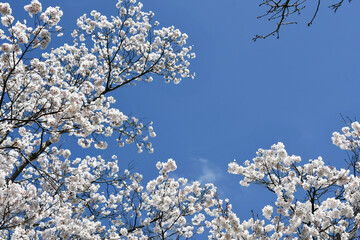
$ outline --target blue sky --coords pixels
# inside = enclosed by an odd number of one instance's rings
[[[227,164],[236,158],[239,163],[254,158],[257,148],[268,148],[279,141],[284,143],[289,154],[301,155],[303,161],[322,156],[327,163],[340,167],[347,154],[331,144],[331,132],[341,130],[340,113],[351,118],[360,117],[358,108],[360,83],[360,48],[359,13],[360,2],[347,3],[334,15],[323,2],[317,18],[310,28],[306,25],[315,9],[310,7],[305,9],[298,25],[284,27],[280,33],[280,39],[270,38],[265,40],[251,41],[255,34],[265,34],[272,31],[275,23],[256,19],[265,9],[258,8],[259,1],[222,0],[144,0],[144,9],[155,11],[155,18],[163,26],[173,25],[189,35],[188,43],[194,46],[197,57],[191,64],[191,70],[197,74],[195,80],[185,79],[179,85],[167,84],[161,79],[152,83],[119,89],[116,93],[118,107],[122,111],[153,122],[157,136],[153,141],[156,152],[137,154],[135,145],[120,149],[112,147],[101,154],[105,156],[118,155],[124,169],[131,163],[147,180],[156,176],[155,162],[174,158],[179,166],[176,175],[206,182],[215,182],[222,198],[229,197],[234,209],[242,219],[251,218],[251,209],[260,214],[262,206],[271,201],[260,187],[243,188],[238,184],[240,177],[227,174]],[[59,45],[61,41],[68,41],[70,31],[75,27],[77,17],[94,9],[110,16],[116,14],[115,0],[76,0],[51,0],[51,5],[59,5],[65,13],[60,25],[65,28],[65,36],[53,42],[53,46]],[[25,0],[17,0],[14,11],[24,14],[22,7]]]

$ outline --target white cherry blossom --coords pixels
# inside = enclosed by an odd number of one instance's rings
[[[76,157],[76,151],[71,151],[62,146],[64,138],[73,138],[80,147],[106,149],[109,141],[117,141],[120,146],[134,143],[140,151],[155,151],[148,138],[157,136],[151,123],[146,123],[113,107],[116,97],[112,93],[119,88],[141,81],[145,84],[162,78],[167,82],[179,83],[183,78],[193,77],[188,68],[190,59],[194,58],[192,47],[186,45],[187,35],[174,27],[158,27],[159,23],[153,21],[154,13],[142,11],[143,4],[134,0],[120,1],[116,4],[120,14],[111,18],[96,11],[80,17],[77,22],[78,28],[71,33],[75,41],[50,50],[46,50],[54,35],[62,35],[62,29],[59,24],[63,13],[59,7],[45,7],[37,0],[33,0],[23,8],[32,19],[33,25],[28,25],[26,20],[18,20],[9,3],[0,3],[0,12],[2,16],[0,64],[0,107],[0,239],[138,239],[183,237],[187,238],[204,232],[205,220],[220,219],[229,211],[217,196],[215,187],[210,184],[203,186],[197,182],[188,183],[184,178],[177,179],[169,177],[169,173],[176,170],[177,166],[174,160],[170,159],[166,162],[157,164],[159,176],[145,184],[141,174],[122,171],[115,154],[110,160],[99,156]],[[220,234],[224,228],[208,226],[212,235]]]
[[[269,149],[259,149],[255,158],[240,165],[237,161],[229,163],[228,172],[242,176],[240,184],[246,187],[257,183],[275,195],[275,201],[269,203],[248,219],[240,220],[233,211],[229,200],[220,198],[216,188],[213,184],[202,185],[196,181],[191,182],[184,178],[174,178],[172,172],[177,170],[177,163],[172,159],[157,163],[158,175],[152,180],[144,182],[142,174],[122,169],[116,154],[107,160],[102,155],[79,158],[76,151],[68,149],[63,144],[64,138],[69,138],[83,148],[107,149],[110,141],[117,141],[119,147],[134,143],[139,153],[146,151],[151,153],[155,150],[149,139],[157,136],[152,123],[143,122],[137,117],[129,115],[114,107],[117,89],[140,82],[147,84],[160,79],[177,84],[185,78],[195,77],[189,70],[189,61],[196,56],[187,44],[188,35],[173,27],[162,27],[154,19],[154,12],[143,12],[143,4],[134,0],[119,0],[114,8],[118,15],[110,17],[95,11],[81,16],[77,21],[78,28],[72,32],[73,42],[48,50],[48,46],[54,36],[62,36],[62,29],[59,24],[64,12],[58,7],[45,7],[37,0],[33,0],[23,8],[32,20],[18,20],[9,3],[0,2],[1,25],[0,68],[0,239],[185,239],[193,237],[219,239],[358,239],[360,235],[360,192],[359,167],[360,123],[352,122],[342,129],[342,133],[334,132],[332,139],[333,143],[351,154],[352,158],[344,168],[339,169],[326,165],[321,156],[303,163],[299,156],[289,155],[282,143],[275,144]]]
[[[357,153],[359,147],[353,138],[358,138],[359,123],[355,122],[351,124],[353,132],[347,127],[342,129],[344,134],[333,133],[333,143],[343,149],[354,151],[355,157],[349,164],[353,167],[352,172],[348,169],[339,169],[325,164],[321,157],[309,161],[303,165],[300,165],[301,157],[288,155],[282,143],[275,144],[269,150],[259,149],[255,158],[251,162],[246,160],[243,164],[239,164],[235,161],[229,164],[228,172],[243,176],[240,184],[247,187],[252,184],[260,184],[277,196],[273,205],[267,205],[261,210],[265,220],[255,217],[241,224],[246,229],[251,229],[248,233],[248,238],[253,239],[257,238],[276,239],[356,239],[360,236],[359,213],[359,174],[357,166],[359,161]]]

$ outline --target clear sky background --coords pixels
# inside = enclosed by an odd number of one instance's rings
[[[122,111],[153,122],[157,137],[152,141],[156,152],[138,154],[134,145],[119,149],[113,145],[100,154],[104,156],[118,155],[124,169],[130,163],[148,180],[156,176],[155,162],[172,158],[177,161],[178,169],[175,175],[203,182],[213,182],[218,188],[221,198],[228,197],[241,220],[251,218],[251,209],[260,214],[262,207],[274,199],[265,194],[266,190],[258,187],[245,188],[239,185],[240,177],[227,174],[227,164],[235,159],[239,162],[253,159],[258,148],[267,148],[280,141],[284,143],[289,154],[300,155],[304,162],[322,155],[326,163],[339,167],[344,166],[345,152],[332,145],[331,138],[332,132],[339,131],[343,125],[339,114],[353,118],[360,117],[359,101],[360,83],[360,59],[359,1],[346,2],[335,15],[324,2],[313,25],[309,28],[306,24],[311,18],[315,8],[309,6],[299,18],[300,24],[283,27],[279,39],[272,37],[265,40],[251,41],[255,34],[265,34],[273,30],[275,22],[255,19],[266,10],[258,7],[260,1],[232,0],[143,0],[145,10],[155,11],[155,18],[163,26],[173,25],[189,35],[188,43],[194,46],[197,57],[191,63],[191,70],[197,74],[195,80],[185,79],[178,85],[167,84],[161,79],[152,83],[119,89],[116,94],[118,108]],[[69,34],[76,25],[76,17],[95,9],[109,16],[116,14],[115,0],[51,0],[46,3],[60,6],[65,13],[60,23],[65,29],[65,36],[52,42],[52,46],[59,46],[60,41],[69,41]],[[20,15],[25,15],[22,7],[25,0],[9,1]],[[72,157],[79,156],[72,147]],[[99,154],[93,150],[85,154]]]

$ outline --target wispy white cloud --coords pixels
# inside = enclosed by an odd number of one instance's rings
[[[197,161],[199,166],[199,175],[197,176],[195,176],[199,182],[203,184],[210,183],[214,183],[219,180],[222,176],[222,172],[221,169],[207,159],[203,158],[198,158],[194,160]]]

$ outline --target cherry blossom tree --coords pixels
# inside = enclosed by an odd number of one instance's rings
[[[359,177],[360,167],[359,163],[360,137],[360,123],[352,122],[342,129],[342,133],[334,132],[332,139],[333,143],[340,148],[351,152],[349,160],[344,168],[339,169],[325,164],[321,157],[311,160],[300,166],[301,160],[300,156],[288,155],[282,143],[274,144],[269,150],[259,149],[255,158],[251,161],[246,161],[240,165],[236,161],[229,163],[229,173],[244,176],[240,183],[243,187],[252,184],[259,184],[275,195],[276,200],[273,204],[265,206],[262,210],[262,217],[255,216],[244,224],[242,224],[243,230],[248,229],[250,234],[245,238],[250,239],[266,238],[276,239],[360,239],[360,181]]]
[[[187,35],[174,27],[160,27],[158,22],[153,20],[154,13],[142,11],[143,5],[135,0],[119,0],[116,7],[118,15],[109,18],[94,10],[90,15],[83,15],[77,21],[78,28],[72,32],[73,42],[47,51],[48,45],[53,37],[63,35],[59,23],[63,13],[59,7],[44,8],[38,0],[32,0],[24,9],[32,20],[33,25],[29,26],[26,20],[16,20],[9,3],[0,2],[1,24],[0,91],[0,239],[156,239],[189,238],[206,230],[211,238],[218,239],[228,236],[227,231],[235,231],[238,221],[227,200],[223,201],[218,198],[215,187],[211,184],[203,186],[196,182],[189,182],[183,178],[176,179],[169,177],[169,172],[176,170],[175,160],[155,164],[159,171],[158,177],[147,183],[143,183],[141,174],[121,171],[115,154],[111,160],[98,156],[78,157],[60,144],[62,138],[71,137],[82,148],[107,149],[107,139],[118,142],[119,147],[129,144],[136,144],[139,152],[145,151],[154,152],[149,138],[156,136],[151,123],[145,123],[136,118],[127,115],[112,106],[116,100],[114,90],[140,82],[148,83],[160,78],[177,84],[184,78],[195,77],[189,70],[189,60],[195,57],[191,47],[186,45]]]
[[[145,183],[141,174],[127,170],[121,170],[116,155],[109,159],[98,156],[79,157],[61,144],[61,138],[70,137],[81,148],[107,149],[108,141],[117,141],[119,147],[129,144],[135,144],[139,152],[154,152],[150,139],[156,136],[152,123],[146,123],[133,116],[125,114],[113,106],[116,101],[116,89],[140,82],[144,84],[160,79],[177,84],[184,78],[191,78],[195,75],[189,71],[189,60],[195,57],[191,47],[187,45],[187,35],[174,27],[161,27],[154,19],[154,13],[142,11],[143,5],[135,0],[119,0],[114,8],[119,14],[109,18],[96,11],[80,17],[77,22],[78,28],[72,32],[73,42],[49,50],[48,45],[53,37],[62,35],[62,29],[59,23],[63,14],[59,7],[43,7],[39,0],[33,0],[23,8],[32,20],[33,25],[29,26],[26,20],[16,20],[9,3],[0,2],[1,25],[0,72],[0,239],[188,239],[201,234],[210,239],[360,239],[359,191],[360,187],[359,173],[360,127],[359,122],[351,122],[338,133],[333,134],[333,143],[352,154],[347,166],[339,170],[331,166],[327,166],[320,157],[301,165],[301,157],[288,155],[282,143],[275,144],[269,150],[259,149],[254,159],[239,165],[236,161],[229,163],[229,173],[242,175],[241,185],[260,184],[275,195],[276,201],[267,205],[250,219],[241,221],[233,211],[228,199],[220,199],[213,184],[201,185],[198,181],[191,182],[184,178],[172,178],[171,173],[178,167],[173,159],[157,163],[158,177]]]

